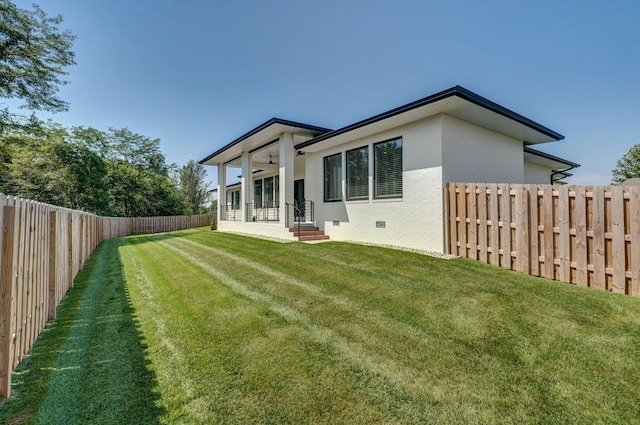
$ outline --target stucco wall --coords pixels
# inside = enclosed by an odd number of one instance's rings
[[[514,183],[524,183],[523,142],[461,120],[448,116],[442,116],[443,140],[442,156],[443,168],[443,183],[452,182]]]
[[[434,117],[370,136],[307,156],[306,175],[306,188],[307,198],[315,201],[316,223],[334,240],[346,240],[385,245],[395,245],[411,248],[442,252],[443,248],[443,224],[441,149],[441,117]],[[403,140],[403,197],[399,199],[377,200],[373,198],[373,144],[401,136]],[[369,200],[345,201],[345,180],[346,176],[345,151],[369,145]],[[343,167],[342,172],[343,202],[323,202],[323,157],[342,152]],[[384,222],[384,227],[377,226],[376,222]]]
[[[524,182],[528,184],[550,184],[551,169],[542,165],[526,162],[524,164]]]

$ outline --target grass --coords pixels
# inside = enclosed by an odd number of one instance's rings
[[[31,356],[13,376],[17,397],[0,407],[0,420],[9,423],[354,423],[484,423],[597,424],[634,423],[640,416],[640,300],[535,278],[465,260],[443,260],[405,252],[334,242],[312,245],[296,243],[282,244],[234,235],[199,230],[126,238],[102,243],[59,310],[59,317],[39,339]]]

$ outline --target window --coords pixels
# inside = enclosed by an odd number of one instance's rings
[[[369,163],[368,146],[363,147],[346,152],[346,167],[347,171],[346,180],[347,181],[346,188],[347,194],[345,199],[349,200],[368,199],[369,193],[368,177]]]
[[[264,195],[265,207],[268,208],[272,208],[273,206],[273,200],[274,196],[273,187],[273,177],[269,177],[264,179]]]
[[[255,180],[254,183],[254,201],[257,208],[261,208],[262,206],[262,180]]]
[[[375,198],[385,198],[402,197],[402,138],[391,140],[374,144],[374,182]]]
[[[341,161],[342,153],[324,157],[324,202],[338,201],[342,200],[342,193],[341,189],[342,179],[342,159]]]
[[[279,185],[279,175],[275,175],[277,176],[274,176],[274,191],[275,195],[274,196],[274,205],[275,207],[279,207],[279,192],[280,194]]]
[[[238,190],[230,193],[231,201],[231,208],[232,210],[236,210],[240,209],[240,191]]]

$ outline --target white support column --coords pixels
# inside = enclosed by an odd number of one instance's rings
[[[285,226],[289,225],[286,221],[287,209],[286,203],[293,203],[294,191],[294,157],[295,153],[293,143],[293,134],[289,133],[281,133],[279,140],[279,195],[280,217],[280,222]],[[290,210],[288,214],[294,214]]]
[[[252,176],[252,170],[250,154],[247,152],[243,152],[241,156],[241,190],[240,194],[241,210],[242,221],[251,221],[251,217],[247,217],[247,204],[250,203],[251,192]]]
[[[217,216],[217,220],[220,221],[222,216],[223,216],[222,212],[225,205],[227,196],[226,193],[226,166],[222,163],[217,164],[218,178],[217,193],[218,193]]]

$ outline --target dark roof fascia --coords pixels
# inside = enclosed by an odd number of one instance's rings
[[[239,186],[240,184],[240,182],[236,182],[238,183],[234,183],[226,185],[226,189],[228,189],[235,186]],[[216,192],[219,190],[216,188],[213,189],[208,192],[213,193],[211,192]]]
[[[581,165],[559,157],[546,153],[538,151],[527,146],[524,147],[524,152],[528,153],[558,162],[563,163],[572,168],[577,168],[581,166]]]
[[[383,113],[336,130],[321,135],[317,137],[299,144],[293,148],[300,149],[333,137],[405,112],[454,96],[459,97],[484,108],[516,121],[556,140],[563,140],[564,136],[545,127],[517,113],[499,105],[458,85],[451,88],[407,104]]]
[[[241,136],[225,146],[199,161],[200,164],[203,164],[210,159],[248,138],[272,125],[277,124],[297,127],[303,129],[325,133],[331,131],[331,129],[310,125],[278,118],[273,118]]]

